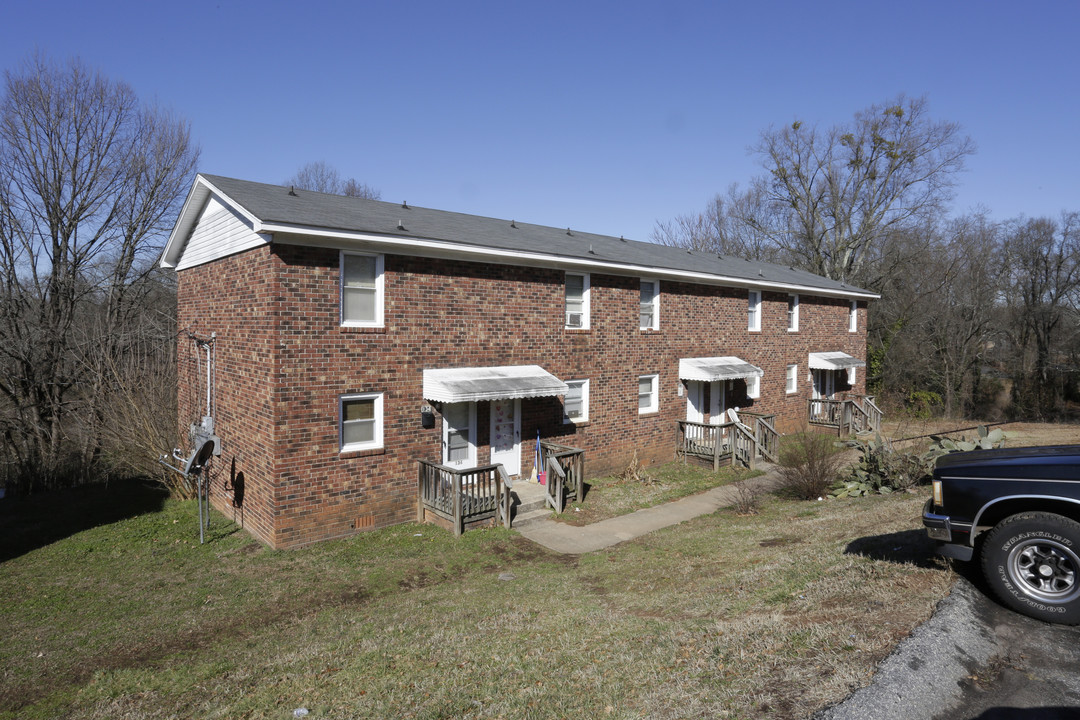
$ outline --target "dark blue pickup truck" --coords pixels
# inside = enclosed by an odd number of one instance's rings
[[[1005,604],[1021,613],[1049,622],[1080,625],[1080,445],[984,450],[948,454],[938,458],[933,478],[933,495],[924,507],[923,522],[930,537],[938,542],[941,554],[964,561],[979,557],[986,580]]]

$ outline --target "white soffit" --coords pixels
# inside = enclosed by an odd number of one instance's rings
[[[810,353],[809,358],[809,368],[814,369],[837,370],[847,369],[855,367],[864,367],[866,363],[843,352],[824,352],[822,353]]]
[[[444,369],[424,369],[423,374],[423,398],[430,401],[450,403],[557,396],[564,396],[569,390],[564,382],[537,365],[479,367]]]
[[[763,377],[763,370],[735,356],[680,359],[679,366],[679,373],[680,379],[685,380],[710,382],[733,379],[746,379],[752,377]]]

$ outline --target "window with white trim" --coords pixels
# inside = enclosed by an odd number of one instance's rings
[[[756,399],[760,397],[760,384],[761,378],[758,376],[751,376],[746,379],[746,385],[747,397],[751,399]]]
[[[795,363],[787,366],[786,371],[786,393],[791,394],[796,393],[798,389],[797,384],[797,377],[798,367]]]
[[[383,256],[352,253],[343,251],[340,256],[341,325],[353,327],[381,327],[383,323]]]
[[[365,393],[361,394],[344,395],[340,397],[339,430],[341,452],[345,452],[383,448],[383,393]]]
[[[644,414],[658,411],[658,375],[651,375],[641,376],[638,378],[639,388],[639,414]]]
[[[565,327],[569,329],[589,329],[589,312],[590,278],[589,274],[568,273],[565,276]]]
[[[848,368],[847,376],[847,383],[850,387],[854,387],[856,383],[856,372],[857,368],[853,367]]]
[[[848,328],[849,332],[857,332],[857,301],[853,300],[850,303],[848,322]]]
[[[790,294],[788,297],[788,332],[797,332],[799,329],[799,294]]]
[[[761,327],[761,292],[753,289],[748,292],[748,331],[760,331]]]
[[[639,329],[644,330],[659,330],[659,325],[658,307],[659,303],[659,281],[643,279],[640,282],[640,310]]]
[[[564,399],[564,413],[563,420],[564,424],[588,422],[589,390],[589,380],[584,380],[567,380],[568,391]]]

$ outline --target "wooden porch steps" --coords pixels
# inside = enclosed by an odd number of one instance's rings
[[[544,486],[525,480],[516,480],[511,491],[515,502],[513,512],[512,527],[516,527],[550,517],[552,511],[546,506]]]

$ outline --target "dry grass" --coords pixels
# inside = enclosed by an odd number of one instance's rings
[[[304,706],[313,718],[559,717],[664,718],[701,717],[804,717],[867,682],[875,666],[946,594],[953,575],[934,560],[917,518],[922,496],[905,495],[811,504],[767,498],[754,518],[723,511],[582,558],[555,555],[503,530],[473,531],[456,540],[434,527],[409,525],[291,552],[269,552],[219,522],[211,544],[194,543],[193,505],[169,502],[159,510],[75,534],[0,564],[0,594],[9,599],[0,610],[0,718],[281,718]]]

